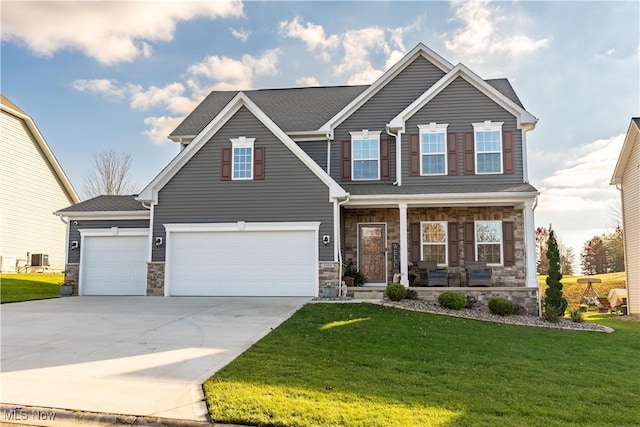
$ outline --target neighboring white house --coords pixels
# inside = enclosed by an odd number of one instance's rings
[[[623,224],[626,280],[628,297],[628,308],[629,314],[640,315],[640,118],[633,118],[628,129],[617,164],[615,168],[611,183],[621,190]]]
[[[77,203],[79,198],[31,117],[3,95],[0,94],[1,117],[0,122],[0,264],[2,272],[14,272],[17,265],[49,264],[48,270],[64,270],[65,262],[66,225],[53,212],[72,203]],[[27,253],[36,256],[27,258]]]

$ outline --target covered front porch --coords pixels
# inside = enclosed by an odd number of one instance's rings
[[[428,285],[419,282],[421,261],[431,261],[445,276],[446,289],[461,288],[468,290],[467,264],[471,261],[483,261],[490,272],[490,280],[484,285],[493,288],[525,288],[538,289],[535,266],[534,226],[533,221],[533,199],[490,201],[485,199],[476,201],[440,203],[420,201],[376,202],[355,199],[342,206],[341,215],[343,265],[357,268],[367,279],[364,287],[385,287],[388,282],[397,281],[408,287],[415,284]],[[433,291],[416,287],[423,295]]]

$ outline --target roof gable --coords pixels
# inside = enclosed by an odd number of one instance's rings
[[[62,186],[68,197],[72,202],[76,203],[80,200],[77,194],[44,138],[37,127],[33,119],[24,111],[17,106],[2,94],[0,94],[0,109],[5,112],[12,115],[17,118],[24,121],[44,155]]]
[[[261,122],[321,180],[329,188],[331,197],[341,197],[345,196],[345,191],[281,129],[243,92],[238,92],[226,106],[196,136],[191,143],[180,152],[160,173],[150,184],[146,186],[135,200],[145,202],[157,203],[159,192],[176,174],[229,120],[240,108],[245,107]]]
[[[389,122],[388,127],[395,129],[404,129],[406,121],[437,95],[458,78],[462,78],[506,110],[515,116],[517,120],[518,127],[524,127],[530,130],[534,128],[538,120],[534,116],[523,108],[509,83],[509,87],[514,94],[511,98],[496,87],[499,87],[506,91],[504,81],[494,81],[493,84],[483,80],[469,69],[462,64],[458,64],[452,69],[439,81],[426,91]]]
[[[622,183],[622,178],[624,174],[627,162],[630,157],[635,145],[639,144],[640,136],[640,118],[632,118],[619,155],[610,184],[613,185],[618,185]]]
[[[420,43],[395,64],[357,97],[325,123],[321,126],[319,130],[327,132],[331,132],[352,114],[356,111],[391,81],[416,59],[420,56],[422,56],[447,74],[454,66],[427,47],[424,44]]]

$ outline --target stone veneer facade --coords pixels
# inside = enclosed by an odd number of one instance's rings
[[[508,206],[498,207],[455,207],[407,208],[407,224],[423,221],[445,221],[458,223],[458,248],[460,265],[447,267],[450,272],[460,273],[461,285],[465,285],[466,277],[464,266],[464,223],[476,221],[511,221],[514,225],[515,266],[506,267],[502,266],[492,267],[492,285],[502,287],[526,287],[525,235],[523,210]],[[392,243],[400,243],[399,232],[399,209],[393,208],[366,208],[362,209],[345,209],[344,214],[344,259],[347,266],[351,260],[357,264],[358,232],[358,224],[366,223],[379,224],[386,223],[387,263],[387,281],[392,281],[393,275],[391,254],[390,250]],[[417,275],[417,271],[409,269],[412,273]],[[410,242],[409,234],[406,240]]]
[[[70,263],[65,265],[64,278],[64,283],[72,286],[72,295],[78,295],[79,291],[79,264],[75,263]]]
[[[326,261],[321,261],[319,264],[318,274],[319,274],[319,296],[323,296],[323,288],[334,288],[337,296],[339,292],[340,278],[340,263],[336,262]]]
[[[164,296],[165,267],[165,262],[147,262],[147,296]]]

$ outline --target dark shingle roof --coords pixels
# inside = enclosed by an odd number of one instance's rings
[[[61,213],[68,212],[109,212],[147,210],[142,204],[141,202],[135,200],[136,195],[102,195],[79,203],[57,211]]]
[[[343,184],[342,187],[352,195],[388,195],[443,194],[461,194],[484,193],[532,193],[537,192],[536,188],[529,184],[470,184],[448,185],[405,185],[400,187],[390,184],[379,184],[364,183],[360,184]]]
[[[308,131],[317,130],[349,103],[369,87],[367,84],[357,86],[338,86],[274,89],[249,90],[243,92],[285,132]],[[238,92],[234,91],[213,91],[186,117],[170,135],[170,137],[192,137],[196,135],[225,107]],[[521,102],[507,79],[488,79],[486,82],[520,107],[524,108]]]
[[[632,119],[638,127],[639,129],[640,127],[640,118],[632,118]]]
[[[354,86],[319,87],[301,88],[251,90],[243,92],[285,132],[310,131],[318,129],[352,100],[365,90],[369,86]],[[225,106],[238,92],[234,91],[215,91],[210,93],[182,123],[172,132],[170,136],[193,136],[199,133]]]
[[[507,78],[501,78],[499,79],[489,79],[485,81],[509,99],[514,102],[519,106],[524,109],[524,107],[514,90]]]

